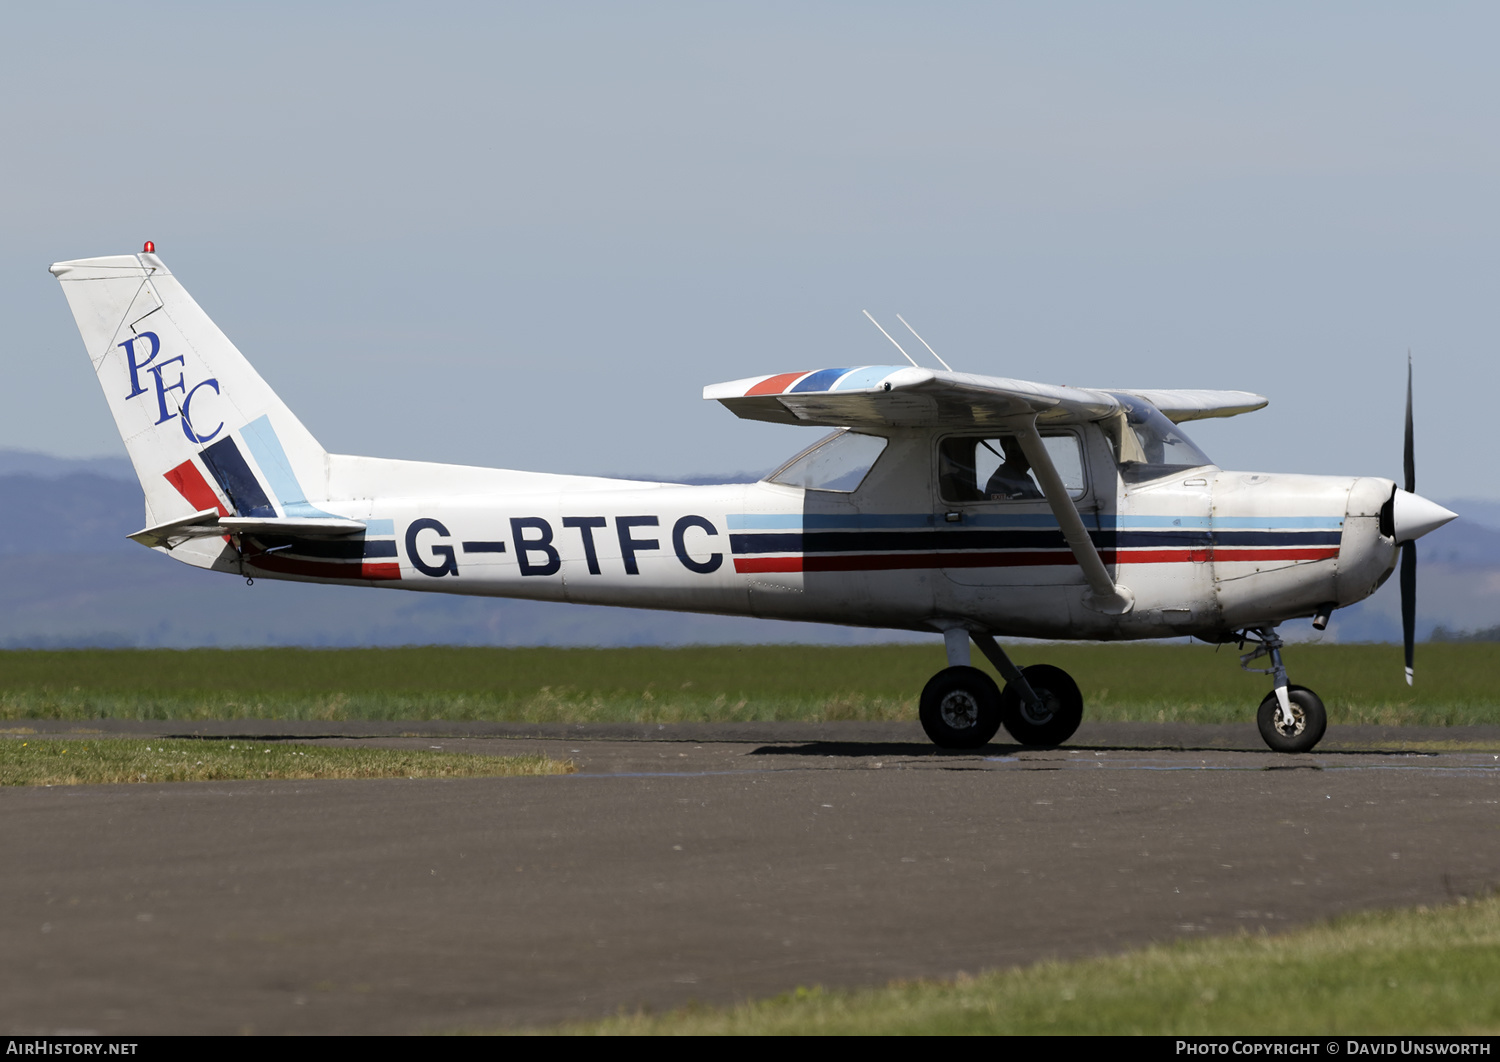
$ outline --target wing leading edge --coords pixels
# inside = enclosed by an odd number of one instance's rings
[[[776,374],[705,386],[703,398],[720,402],[741,418],[779,423],[847,427],[987,426],[1030,414],[1043,423],[1094,421],[1114,415],[1123,408],[1120,399],[1107,391],[1045,384],[1012,379],[900,366],[861,366]],[[1148,401],[1174,422],[1236,415],[1266,406],[1266,398],[1248,392],[1200,390],[1129,390],[1118,393]]]

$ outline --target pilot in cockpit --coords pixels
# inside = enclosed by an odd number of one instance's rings
[[[987,481],[984,492],[985,498],[991,500],[1007,500],[1041,498],[1043,494],[1036,485],[1030,474],[1030,462],[1023,452],[1016,436],[1003,436],[998,440],[1003,451],[1004,459]]]

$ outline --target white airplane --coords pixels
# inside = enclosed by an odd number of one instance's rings
[[[1020,744],[1050,746],[1066,741],[1080,723],[1084,704],[1074,680],[1055,666],[1016,667],[994,637],[1105,640],[1194,636],[1213,643],[1256,643],[1241,665],[1268,655],[1274,688],[1258,706],[1258,728],[1271,749],[1306,752],[1324,735],[1327,713],[1314,692],[1288,682],[1277,625],[1304,616],[1322,630],[1333,610],[1362,600],[1384,584],[1401,553],[1408,683],[1412,674],[1416,539],[1456,516],[1413,492],[1409,376],[1405,491],[1388,479],[1231,472],[1218,469],[1177,425],[1261,409],[1267,399],[1241,391],[1080,389],[903,365],[850,366],[758,376],[707,387],[703,394],[743,418],[836,429],[757,484],[693,486],[327,454],[146,244],[143,253],[53,264],[145,493],[146,527],[130,538],[194,566],[239,576],[766,617],[941,633],[949,662],[922,690],[919,717],[929,737],[942,748],[978,748],[1004,727]],[[1007,681],[1003,691],[969,660],[972,640]]]

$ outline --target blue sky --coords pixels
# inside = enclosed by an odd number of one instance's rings
[[[703,384],[771,371],[888,361],[895,353],[859,310],[892,324],[901,312],[957,369],[1096,386],[1202,386],[1257,390],[1272,398],[1267,410],[1193,431],[1220,465],[1271,470],[1399,475],[1405,354],[1417,360],[1419,490],[1436,497],[1500,497],[1488,395],[1497,392],[1500,134],[1500,9],[1478,4],[973,4],[125,5],[79,3],[9,8],[0,50],[0,308],[8,321],[0,444],[74,456],[122,452],[63,299],[44,267],[57,259],[136,251],[146,238],[330,450],[560,471],[667,475],[766,469],[810,440],[803,430],[742,422],[698,397]]]

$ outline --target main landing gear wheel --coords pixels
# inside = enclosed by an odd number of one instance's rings
[[[1323,738],[1327,724],[1326,710],[1321,700],[1313,691],[1298,685],[1287,685],[1288,698],[1294,718],[1293,724],[1287,728],[1281,721],[1279,703],[1274,691],[1261,702],[1257,714],[1258,729],[1266,744],[1274,751],[1297,753],[1310,751]]]
[[[1022,668],[1021,673],[1041,700],[1041,706],[1029,705],[1010,682],[1001,695],[1001,718],[1006,729],[1019,744],[1034,746],[1057,746],[1071,737],[1081,723],[1083,711],[1083,700],[1077,685],[1067,672],[1055,666],[1040,664]]]
[[[1001,721],[1001,694],[993,679],[983,671],[970,666],[952,666],[938,673],[926,684],[920,698],[919,717],[926,735],[939,747],[957,749],[978,748],[988,743],[998,731]]]

